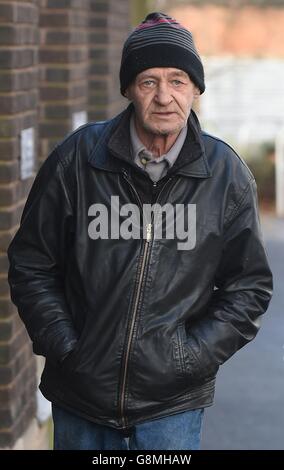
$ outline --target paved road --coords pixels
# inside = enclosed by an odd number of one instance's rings
[[[271,216],[263,216],[263,222],[264,236],[272,270],[274,275],[274,295],[269,308],[263,320],[262,327],[255,340],[241,350],[222,367],[218,375],[214,406],[206,409],[202,439],[202,449],[235,449],[244,450],[279,449],[284,450],[284,219],[275,219]]]

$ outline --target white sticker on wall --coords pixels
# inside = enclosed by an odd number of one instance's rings
[[[76,112],[72,114],[72,130],[76,130],[79,127],[87,123],[87,112],[85,111],[79,111],[81,112]]]
[[[34,139],[35,137],[34,128],[28,128],[21,131],[21,145],[20,170],[21,180],[26,179],[33,176],[35,156],[35,146]]]

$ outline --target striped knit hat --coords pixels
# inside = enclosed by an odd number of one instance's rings
[[[156,67],[171,67],[180,69],[188,73],[191,79],[199,89],[202,94],[205,90],[204,77],[204,69],[199,55],[194,44],[192,34],[174,19],[163,13],[155,12],[147,15],[144,21],[136,27],[127,39],[123,47],[120,71],[120,82],[122,95],[124,95],[125,91],[130,83],[135,79],[136,75],[146,69]]]

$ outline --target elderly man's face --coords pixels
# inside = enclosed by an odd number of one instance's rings
[[[175,68],[150,68],[138,74],[133,82],[126,91],[127,98],[132,101],[135,107],[137,125],[140,126],[149,133],[156,135],[171,135],[178,134],[183,127],[185,126],[195,98],[200,95],[200,91],[193,83],[186,72]]]

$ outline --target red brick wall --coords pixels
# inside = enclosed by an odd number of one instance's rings
[[[126,103],[119,93],[118,71],[122,44],[128,32],[129,18],[129,0],[32,0],[0,1],[0,209],[0,448],[13,446],[17,438],[21,436],[35,415],[36,365],[30,342],[15,307],[10,300],[7,278],[8,262],[6,252],[8,245],[17,229],[25,201],[37,169],[56,143],[72,130],[72,117],[74,112],[89,111],[88,120],[104,119],[120,111]],[[20,143],[21,130],[34,127],[35,137],[35,171],[31,177],[21,180],[20,167],[21,148]]]
[[[35,361],[25,329],[17,314],[16,309],[10,301],[7,279],[7,271],[8,263],[6,253],[6,249],[16,229],[26,196],[28,190],[33,179],[20,180],[20,130],[31,127],[37,131],[37,123],[38,87],[37,83],[38,63],[38,9],[36,0],[30,0],[23,2],[18,1],[12,2],[0,1],[0,61],[1,65],[0,76],[0,233],[0,447],[11,445],[23,432],[35,412],[35,392],[36,386]]]
[[[89,120],[93,121],[106,119],[121,111],[122,107],[127,104],[125,99],[120,95],[119,84],[119,70],[122,44],[128,34],[129,28],[129,5],[127,1],[107,0],[109,1],[99,0],[101,1],[91,0],[90,11],[91,9],[89,32],[90,56],[89,95]]]
[[[40,159],[43,160],[58,140],[72,129],[72,116],[74,112],[86,111],[88,98],[88,38],[87,33],[89,0],[42,0],[40,11],[40,131]]]

